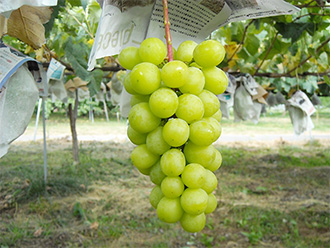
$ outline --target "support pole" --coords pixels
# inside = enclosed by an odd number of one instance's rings
[[[43,149],[44,167],[44,176],[45,188],[47,184],[47,176],[48,172],[47,167],[47,151],[46,136],[46,132],[45,109],[45,104],[46,98],[44,95],[42,98],[42,108],[43,126]]]
[[[39,121],[41,108],[42,100],[43,102],[42,98],[39,98],[39,100],[38,105],[36,118],[35,129],[33,141],[36,141],[37,131]]]

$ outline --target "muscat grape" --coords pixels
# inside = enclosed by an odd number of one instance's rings
[[[212,213],[217,208],[217,200],[215,191],[219,182],[214,172],[222,166],[222,155],[214,144],[219,138],[222,133],[220,103],[218,95],[223,93],[228,85],[228,79],[225,72],[217,67],[224,59],[225,51],[221,43],[214,40],[207,40],[198,44],[193,41],[185,41],[180,44],[176,52],[173,47],[175,55],[172,60],[167,55],[166,45],[158,38],[151,37],[143,41],[139,47],[125,47],[118,56],[119,63],[125,68],[132,71],[127,73],[123,81],[124,88],[131,96],[131,107],[128,117],[127,137],[135,146],[131,153],[131,161],[138,171],[149,177],[151,182],[155,185],[150,192],[149,199],[151,206],[156,209],[157,216],[161,220],[168,223],[180,222],[183,229],[188,232],[199,232],[206,226],[206,214]]]

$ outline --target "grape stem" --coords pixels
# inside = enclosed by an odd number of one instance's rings
[[[165,32],[165,36],[167,44],[168,60],[168,61],[172,61],[173,59],[173,50],[171,37],[170,30],[170,25],[168,13],[168,2],[167,0],[163,0],[163,12],[164,20]]]

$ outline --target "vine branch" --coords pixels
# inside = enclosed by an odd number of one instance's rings
[[[80,26],[81,26],[88,34],[93,40],[94,36],[81,22],[71,13],[70,12],[67,8],[66,11]]]
[[[268,56],[270,52],[273,47],[279,33],[277,32],[275,36],[272,41],[272,42],[265,55],[265,56],[261,62],[258,66],[254,74],[255,76],[256,72],[257,74],[259,70],[264,62]]]
[[[287,72],[287,74],[290,74],[304,64],[313,56],[311,55],[309,55],[306,59],[302,61],[295,67]],[[329,38],[323,42],[318,48],[317,46],[316,53],[317,54],[320,50],[321,48],[327,44],[330,40],[330,38]]]
[[[241,40],[239,44],[236,48],[232,55],[230,57],[227,61],[227,63],[231,61],[234,56],[235,56],[241,47],[244,43],[244,42],[246,35],[248,27],[256,20],[254,19],[253,19],[248,23],[249,24],[245,26],[244,32]]]

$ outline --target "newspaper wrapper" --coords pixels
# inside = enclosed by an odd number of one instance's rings
[[[39,97],[39,92],[32,75],[25,65],[23,65],[17,69],[15,73],[10,77],[6,83],[0,90],[0,158],[7,153],[10,143],[23,134],[31,118],[37,101]]]
[[[229,111],[230,113],[230,108],[234,106],[234,94],[237,86],[235,77],[231,75],[228,73],[226,73],[226,74],[228,78],[228,86],[224,93],[221,94],[217,96],[220,102],[220,108],[222,115],[222,117],[230,119],[229,118],[230,116]]]
[[[57,0],[14,0],[16,1],[10,0],[0,0],[0,14],[6,17],[8,19],[12,11],[17,9],[24,5],[28,5],[37,7],[52,6],[56,6],[57,4]]]
[[[49,66],[47,70],[47,76],[49,87],[48,86],[48,91],[52,100],[54,103],[57,99],[63,102],[67,102],[67,92],[64,85],[63,78],[65,67],[64,65],[63,65],[58,61],[53,58],[52,58],[50,62]]]
[[[311,116],[316,110],[314,106],[305,93],[299,90],[288,100],[288,109],[291,121],[293,125],[295,135],[299,135],[307,131],[311,131],[314,127],[314,125],[312,121]]]
[[[21,135],[22,135],[30,120],[37,100],[39,95],[47,94],[46,73],[43,69],[42,65],[35,60],[6,45],[0,40],[0,122],[0,157],[4,155],[7,151],[10,143]]]
[[[267,94],[267,91],[263,89],[260,85],[257,84],[251,75],[248,74],[244,76],[241,76],[237,79],[240,83],[239,87],[236,90],[234,98],[234,119],[236,122],[243,121],[251,120],[256,125],[259,121],[260,115],[264,104],[267,104],[264,98]]]
[[[73,80],[69,80],[64,84],[65,88],[67,91],[67,96],[70,98],[75,98],[77,91],[78,97],[78,101],[81,102],[90,98],[90,95],[89,90],[87,86],[88,82],[87,81],[83,81],[81,78],[77,77],[76,76]]]
[[[172,39],[172,43],[175,49],[183,41],[188,40],[192,40],[199,43],[205,39],[216,29],[231,22],[277,15],[292,14],[300,9],[281,0],[204,0],[200,1],[186,0],[169,0],[168,5],[169,19],[171,23],[170,28]],[[93,70],[97,59],[112,55],[119,54],[122,49],[128,46],[139,46],[144,39],[150,37],[157,37],[165,42],[162,0],[128,1],[104,0],[98,0],[102,8],[102,12],[88,64],[88,70]]]

